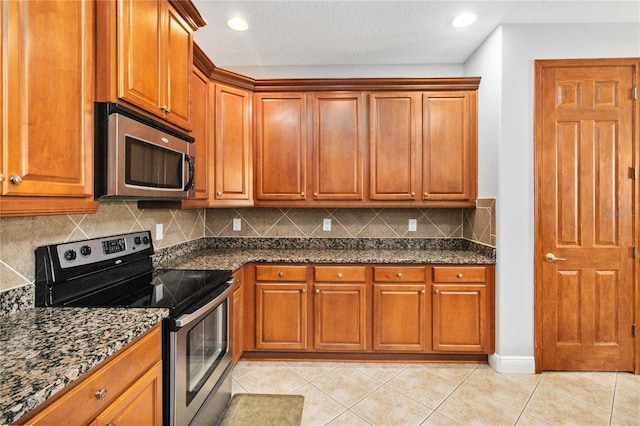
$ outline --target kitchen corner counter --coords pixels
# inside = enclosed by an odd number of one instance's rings
[[[341,263],[412,264],[494,264],[495,260],[489,256],[469,250],[457,249],[341,249],[283,249],[271,248],[267,249],[243,248],[209,248],[199,250],[165,263],[160,267],[179,269],[225,269],[236,270],[248,263],[330,263],[337,264]]]
[[[10,424],[64,388],[168,316],[167,309],[77,308],[32,308],[2,318],[0,325],[0,424]]]

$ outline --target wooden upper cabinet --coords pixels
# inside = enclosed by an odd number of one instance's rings
[[[369,98],[369,135],[370,175],[370,200],[405,201],[415,200],[419,182],[418,170],[420,126],[420,93],[409,92],[401,93],[370,93]]]
[[[254,95],[256,166],[255,200],[306,201],[306,183],[307,153],[306,140],[307,136],[306,113],[306,95],[302,93],[277,93],[261,94]]]
[[[477,178],[476,105],[476,91],[457,91],[455,92],[436,92],[423,94],[422,121],[423,129],[422,180],[423,200],[475,200],[477,193]]]
[[[191,78],[192,126],[192,134],[195,139],[194,145],[195,151],[195,159],[194,200],[205,200],[209,198],[209,192],[210,181],[209,174],[212,173],[210,164],[213,148],[213,85],[200,69],[194,68]],[[187,200],[182,203],[188,205],[191,201]]]
[[[93,113],[94,87],[94,3],[61,1],[2,2],[3,16],[2,24],[3,50],[2,82],[6,84],[2,93],[2,118],[7,127],[3,133],[0,176],[1,193],[0,216],[96,212],[98,204],[93,200]]]
[[[97,46],[99,50],[97,76],[98,85],[97,98],[101,101],[115,101],[122,100],[185,130],[191,130],[190,88],[193,54],[193,33],[196,28],[188,24],[198,20],[191,19],[187,20],[167,0],[138,1],[134,0],[96,1],[96,9],[98,14],[97,27]]]
[[[253,203],[250,123],[251,115],[251,95],[249,91],[235,88],[221,84],[215,84],[215,141],[214,162],[215,184],[214,205],[220,205],[227,201],[226,205],[249,205]]]
[[[313,135],[311,148],[313,163],[313,173],[312,180],[314,200],[363,200],[363,172],[365,133],[365,114],[363,97],[362,93],[348,93],[344,94],[326,93],[316,93],[311,96],[312,108]]]

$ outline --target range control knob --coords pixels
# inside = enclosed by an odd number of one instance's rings
[[[141,237],[137,236],[134,239],[134,243],[137,245],[141,244]]]
[[[70,262],[76,259],[77,255],[75,251],[75,250],[70,249],[64,252],[64,259],[69,262]]]
[[[86,245],[85,245],[80,248],[80,254],[84,257],[86,257],[90,255],[92,251],[90,246]]]
[[[145,244],[149,244],[150,240],[149,241],[149,237],[145,236],[144,238],[143,236],[143,243]]]

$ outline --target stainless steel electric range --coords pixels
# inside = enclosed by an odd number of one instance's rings
[[[36,249],[36,306],[63,307],[85,307],[168,308],[170,313],[163,323],[163,420],[165,425],[215,424],[223,412],[231,394],[230,372],[232,364],[229,348],[229,311],[232,280],[230,270],[186,270],[154,269],[151,256],[154,252],[150,231],[132,233],[43,246]]]

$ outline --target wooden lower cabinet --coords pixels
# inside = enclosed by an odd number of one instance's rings
[[[367,349],[367,341],[369,334],[367,330],[367,293],[365,279],[365,267],[357,266],[315,266],[314,270],[313,317],[313,337],[315,350],[341,351],[363,351]]]
[[[373,349],[380,351],[417,351],[422,352],[426,350],[427,315],[426,301],[425,267],[374,267],[373,300]]]
[[[48,424],[52,425],[73,424],[90,424],[95,425],[118,424],[162,425],[162,344],[161,325],[159,324],[151,330],[108,359],[87,375],[40,408],[18,420],[17,424]]]
[[[328,353],[368,353],[371,357],[377,354],[416,356],[421,354],[475,356],[494,353],[494,265],[446,265],[440,266],[420,265],[288,265],[268,264],[248,267],[245,284],[244,315],[244,352],[249,357],[258,355],[269,356],[267,352],[294,352],[303,357],[330,357]]]
[[[493,282],[493,269],[488,270],[483,267],[433,267],[432,299],[432,316],[433,326],[432,343],[433,351],[444,352],[483,352],[492,353],[494,349],[494,317],[493,300],[494,294],[492,285],[488,284]],[[492,277],[487,281],[488,275]]]
[[[237,362],[242,354],[243,350],[243,299],[243,293],[244,269],[240,269],[233,274],[235,288],[234,288],[232,295],[231,332],[231,348],[233,363]]]

